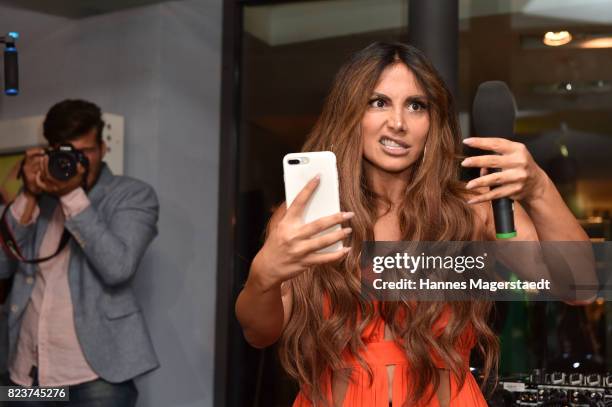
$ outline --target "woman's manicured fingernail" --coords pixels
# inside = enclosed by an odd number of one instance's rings
[[[473,140],[473,138],[465,138],[463,141],[463,143],[468,144],[472,142]]]
[[[476,202],[476,199],[470,199],[465,203],[470,204],[472,204]]]
[[[354,217],[354,212],[346,212],[343,214],[343,218],[346,219],[352,219],[350,218]]]
[[[472,181],[468,182],[465,186],[466,189],[470,189],[475,185],[471,182]]]
[[[344,233],[347,235],[351,233],[352,232],[352,228],[348,227],[349,228],[344,228]]]
[[[465,166],[469,164],[470,160],[471,159],[468,158],[464,159],[461,163],[462,166]]]

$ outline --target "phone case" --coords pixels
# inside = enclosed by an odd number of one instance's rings
[[[340,212],[339,188],[335,154],[328,151],[318,152],[292,153],[286,155],[283,159],[284,178],[287,207],[291,205],[295,198],[308,182],[318,174],[321,176],[319,185],[310,198],[303,213],[303,220],[305,224],[326,216]],[[326,253],[340,250],[343,246],[341,241],[318,251],[318,253]],[[322,235],[340,229],[341,225],[336,225],[318,234]],[[299,160],[300,164],[291,164],[289,160]]]

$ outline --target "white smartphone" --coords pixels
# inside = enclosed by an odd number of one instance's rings
[[[335,153],[327,151],[317,152],[289,153],[283,159],[283,164],[285,191],[287,207],[289,207],[295,198],[308,182],[318,174],[321,178],[318,186],[307,204],[303,213],[303,220],[305,224],[326,216],[340,212],[340,206],[338,177]],[[328,253],[342,249],[342,242],[340,241],[318,251],[318,253]],[[341,225],[337,224],[318,234],[317,236],[341,229]]]

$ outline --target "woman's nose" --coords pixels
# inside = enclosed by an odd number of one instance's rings
[[[397,111],[393,110],[390,114],[387,120],[387,126],[392,129],[398,132],[403,132],[406,128],[404,119],[403,115],[401,111]]]

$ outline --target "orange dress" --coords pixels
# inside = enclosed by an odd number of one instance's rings
[[[407,397],[407,390],[409,386],[407,371],[409,362],[403,349],[393,340],[385,340],[385,325],[382,318],[378,317],[362,332],[362,337],[366,346],[362,351],[361,355],[371,368],[373,373],[373,381],[371,387],[367,373],[348,352],[343,355],[348,367],[352,368],[351,379],[348,384],[342,407],[389,407],[401,407]],[[449,374],[450,388],[450,407],[488,407],[479,386],[469,369],[469,360],[470,352],[476,342],[472,329],[466,329],[457,344],[457,349],[463,356],[467,373],[464,384],[460,389],[453,374]],[[292,407],[312,407],[313,405],[301,390],[294,402]],[[392,405],[389,400],[387,365],[395,365],[393,376]],[[450,314],[450,308],[446,309],[433,329],[438,332],[447,324]],[[324,375],[325,387],[328,391],[326,396],[331,405],[332,399],[331,372]],[[438,399],[435,395],[428,404],[420,404],[419,407],[439,407]],[[440,368],[444,367],[444,363],[432,355],[435,365]],[[325,300],[324,307],[324,314],[329,316],[329,306]]]

